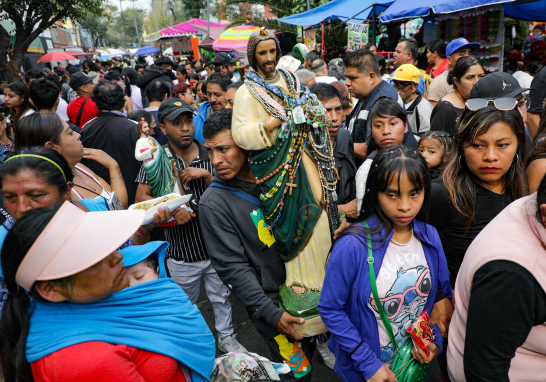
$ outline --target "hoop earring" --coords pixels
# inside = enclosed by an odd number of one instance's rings
[[[459,162],[459,166],[462,168],[463,167],[461,161],[462,155],[460,155],[458,160]]]
[[[516,159],[515,163],[511,165],[511,168],[515,167],[519,161],[519,156],[516,152]]]

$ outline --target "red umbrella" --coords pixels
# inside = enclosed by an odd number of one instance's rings
[[[72,55],[65,52],[59,52],[58,51],[54,52],[48,53],[41,57],[37,62],[45,62],[56,61],[73,60],[77,60],[77,58]]]

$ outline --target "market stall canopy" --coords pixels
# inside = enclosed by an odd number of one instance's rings
[[[60,61],[77,60],[77,57],[74,56],[65,52],[62,52],[56,51],[54,52],[48,53],[42,56],[37,62],[41,62]]]
[[[228,51],[241,50],[246,51],[249,37],[252,33],[260,28],[255,26],[249,25],[242,25],[227,29],[214,41],[213,46],[214,51]]]
[[[365,19],[370,18],[373,14],[374,4],[376,14],[385,10],[395,2],[391,0],[333,0],[325,4],[305,12],[278,19],[282,22],[293,25],[312,26],[328,20],[340,20],[345,21],[360,22]],[[406,2],[409,0],[401,0]],[[365,13],[366,12],[369,8],[369,12]]]
[[[542,22],[546,22],[546,0],[542,0],[538,1],[524,4],[518,4],[518,1],[511,3],[505,4],[504,9],[504,13],[505,17],[509,17],[517,20],[530,21]]]
[[[169,56],[173,55],[173,48],[171,47],[167,48],[163,53],[164,55],[168,55]]]
[[[93,53],[86,53],[81,51],[76,51],[70,50],[64,52],[74,56],[79,57],[91,57],[95,54]]]
[[[178,24],[144,36],[144,41],[157,41],[157,40],[175,37],[187,37],[195,35],[199,35],[204,36],[207,32],[208,26],[206,20],[196,19],[191,19],[191,20]],[[214,30],[218,30],[218,35],[225,29],[225,25],[213,22],[209,22],[211,34]]]
[[[137,51],[133,54],[137,56],[142,56],[152,54],[161,52],[161,49],[158,48],[154,46],[145,46],[147,47],[142,47],[137,50]]]
[[[214,50],[213,45],[214,41],[213,37],[212,39],[208,33],[204,38],[199,44],[198,47],[210,52],[213,52]]]
[[[122,50],[113,48],[109,48],[107,49],[99,50],[95,51],[102,56],[121,56],[128,55],[128,53]]]
[[[380,21],[383,23],[419,17],[425,18],[434,16],[440,14],[452,13],[490,5],[500,4],[509,2],[514,0],[467,0],[463,1],[459,0],[440,0],[431,5],[431,0],[396,0],[380,17]]]

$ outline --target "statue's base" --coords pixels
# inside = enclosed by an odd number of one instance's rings
[[[302,294],[297,294],[293,292],[291,288],[287,288],[284,283],[280,288],[279,301],[281,309],[283,309],[293,316],[305,318],[306,322],[303,324],[293,324],[294,330],[303,337],[310,337],[327,332],[329,331],[325,326],[320,316],[317,308],[321,293],[318,291],[307,291]]]

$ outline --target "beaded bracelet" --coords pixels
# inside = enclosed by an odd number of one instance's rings
[[[117,179],[122,177],[122,174],[118,175],[120,176],[114,177],[110,177],[110,179]]]
[[[137,232],[142,236],[144,236],[151,233],[151,230],[142,230],[139,228],[138,227]]]

